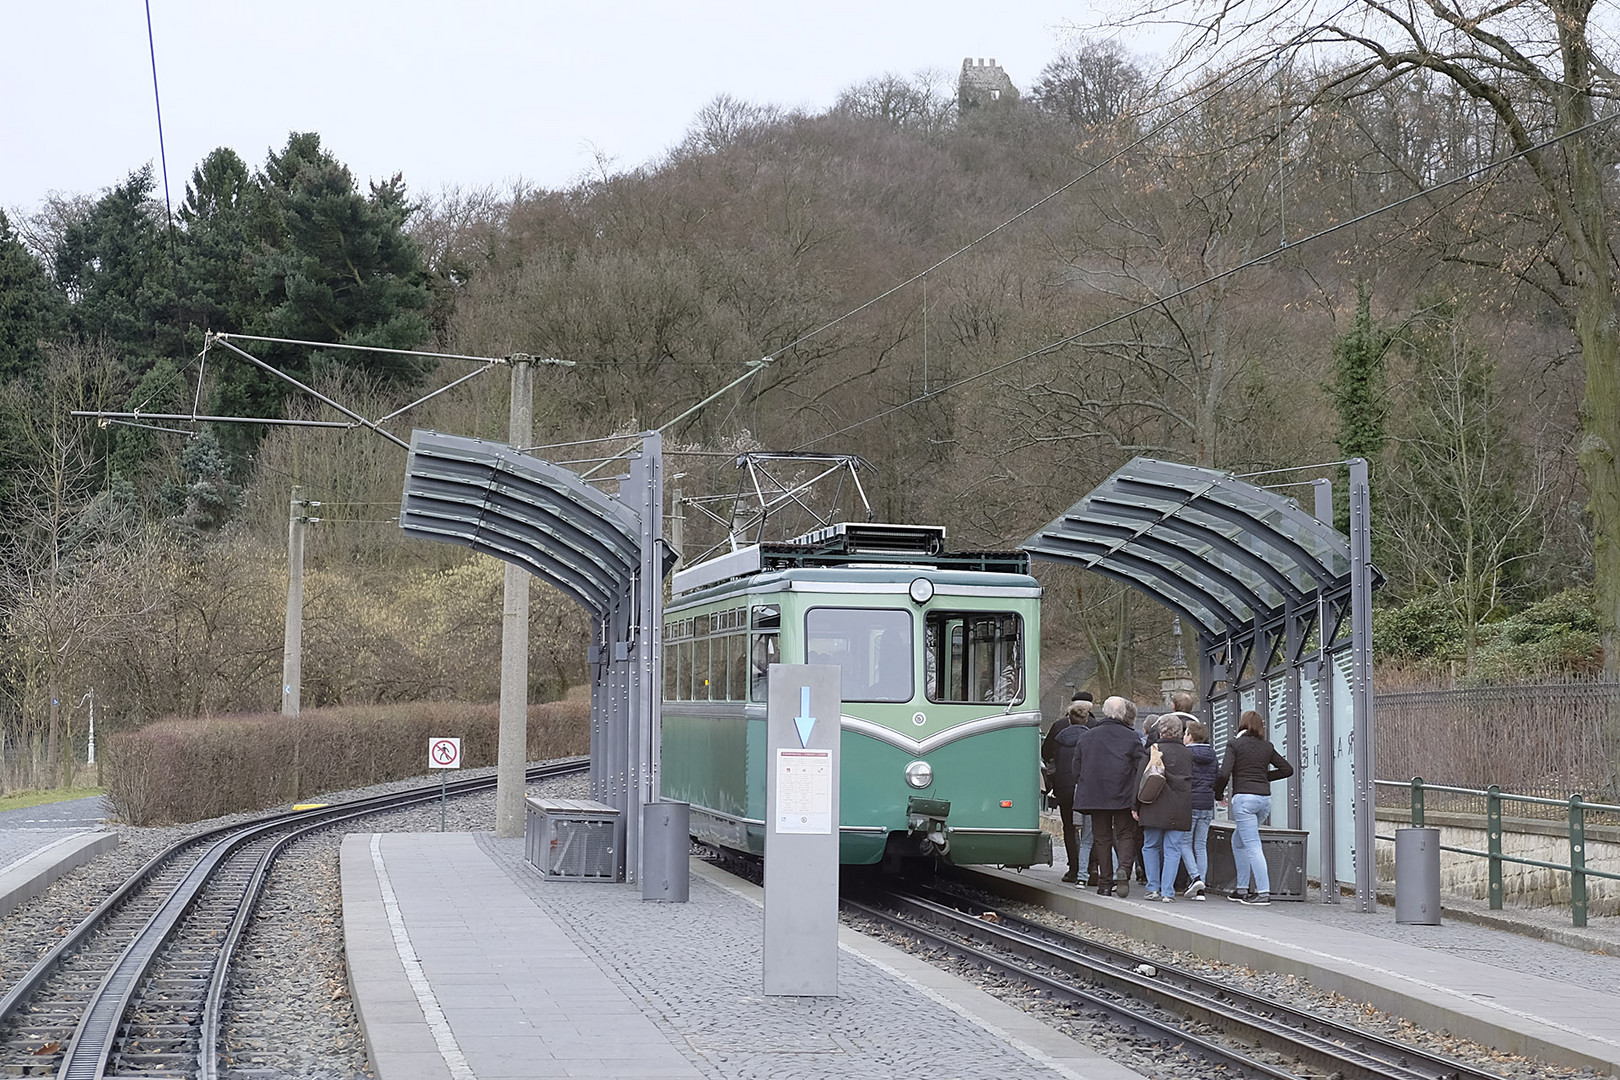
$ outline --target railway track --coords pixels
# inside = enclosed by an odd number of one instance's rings
[[[287,845],[306,835],[364,816],[405,808],[440,798],[438,784],[329,806],[274,815],[193,835],[154,857],[50,950],[0,1000],[0,1072],[11,1075],[55,1075],[64,1080],[99,1080],[104,1077],[214,1079],[218,1076],[220,1015],[233,951],[250,921],[274,860]],[[529,782],[584,771],[589,762],[578,758],[528,769]],[[467,795],[494,788],[495,775],[460,780],[447,785],[448,794]]]
[[[844,908],[956,957],[1091,1012],[1099,1011],[1136,1033],[1209,1060],[1212,1075],[1253,1076],[1287,1080],[1333,1077],[1345,1080],[1503,1080],[1500,1076],[1216,981],[1188,971],[1019,918],[934,888],[876,890],[860,899],[845,897]],[[1262,1048],[1275,1056],[1262,1061],[1249,1048]]]

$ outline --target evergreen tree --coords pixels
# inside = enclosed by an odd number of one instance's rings
[[[254,317],[258,299],[250,264],[249,231],[252,196],[255,190],[249,168],[233,150],[223,147],[214,150],[194,169],[178,216],[184,228],[180,259],[182,307],[193,338],[191,352],[201,348],[202,335],[208,331],[241,332]]]
[[[163,498],[166,510],[183,527],[197,533],[217,532],[227,521],[240,500],[241,488],[229,480],[229,465],[220,442],[211,431],[204,430],[190,441],[179,456],[180,479],[164,489]]]
[[[240,173],[217,152],[193,180],[197,199],[187,198],[199,228],[198,267],[219,274],[232,273],[228,258],[237,227],[242,230],[248,279],[210,295],[207,313],[227,326],[239,318],[248,332],[304,341],[410,348],[429,340],[427,275],[417,245],[403,230],[411,209],[399,176],[361,195],[349,170],[326,151],[315,133],[293,133],[281,153],[273,153],[247,189],[240,188]],[[313,352],[308,347],[260,345],[254,355],[303,380],[327,369],[357,369],[384,386],[409,386],[422,377],[424,365],[410,357],[345,351]],[[242,363],[219,367],[213,393],[214,408],[222,414],[276,415],[289,394],[287,384]],[[232,431],[224,433],[235,453],[245,451],[258,432]],[[210,255],[204,241],[218,243],[218,253]]]
[[[1389,407],[1387,392],[1387,358],[1392,338],[1388,332],[1374,324],[1370,309],[1370,292],[1364,280],[1357,283],[1357,306],[1349,328],[1333,342],[1333,377],[1327,388],[1340,419],[1336,445],[1345,458],[1362,457],[1372,464],[1378,460],[1386,445]],[[1340,468],[1335,494],[1334,525],[1345,532],[1349,528],[1348,470]],[[1373,524],[1375,539],[1380,526],[1375,514]]]
[[[293,135],[284,154],[271,157],[260,183],[265,209],[259,220],[281,235],[267,238],[271,250],[260,265],[260,292],[266,307],[263,323],[270,336],[407,349],[427,340],[427,277],[417,246],[403,231],[410,209],[401,177],[371,186],[369,198],[360,194],[348,169],[319,147],[318,135]],[[422,375],[422,365],[408,358],[377,354],[358,354],[343,359],[343,366],[356,366],[386,385],[410,385]],[[315,364],[337,362],[331,355],[321,355]]]
[[[1364,281],[1357,283],[1357,305],[1350,327],[1333,342],[1333,379],[1328,389],[1340,419],[1336,442],[1341,453],[1348,457],[1362,457],[1372,461],[1380,455],[1387,440],[1388,401],[1387,396],[1387,355],[1391,340],[1389,333],[1374,325],[1370,310],[1370,292]]]
[[[153,179],[150,165],[138,170],[96,202],[87,219],[70,223],[54,255],[57,284],[70,303],[69,327],[83,339],[106,339],[131,377],[138,378],[159,356],[171,355],[183,347],[175,323],[175,277],[161,211],[152,198]]]
[[[38,370],[45,364],[46,357],[40,343],[57,335],[65,328],[66,312],[61,296],[52,286],[44,269],[18,239],[7,216],[0,210],[0,382]]]

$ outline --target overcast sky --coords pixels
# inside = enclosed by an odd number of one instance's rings
[[[1094,24],[1089,0],[996,2],[952,0],[819,0],[789,5],[757,2],[618,0],[594,3],[301,0],[247,3],[194,0],[150,0],[171,188],[178,205],[193,166],[214,146],[229,145],[255,167],[294,130],[314,130],[362,182],[401,171],[416,193],[524,179],[545,186],[561,186],[593,169],[598,152],[626,169],[654,157],[678,141],[699,108],[722,92],[752,102],[822,110],[844,86],[884,73],[940,68],[953,86],[964,56],[996,58],[1020,87],[1027,87],[1076,28]],[[94,193],[159,157],[146,24],[142,0],[20,0],[7,6],[0,89],[0,206],[30,213],[50,191]]]

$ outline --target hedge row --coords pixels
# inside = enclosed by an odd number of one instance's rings
[[[461,737],[465,768],[492,766],[497,762],[498,706],[445,702],[422,702],[393,705],[346,706],[307,710],[297,721],[270,714],[161,721],[107,738],[103,779],[115,814],[130,825],[148,825],[198,821],[230,813],[268,808],[317,795],[427,774],[427,747],[433,737]],[[589,753],[589,705],[585,700],[569,700],[530,706],[526,747],[530,761]]]

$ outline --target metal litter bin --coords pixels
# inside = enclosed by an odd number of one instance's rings
[[[1307,897],[1306,855],[1309,835],[1308,831],[1262,826],[1259,831],[1270,880],[1270,898],[1275,901],[1304,901]],[[1231,843],[1234,827],[1231,822],[1212,822],[1207,841],[1208,872],[1205,883],[1211,891],[1223,894],[1231,893],[1236,884],[1236,867]]]
[[[1439,925],[1441,921],[1440,829],[1433,827],[1404,827],[1395,829],[1395,906],[1397,923],[1425,925]]]
[[[675,801],[657,801],[644,805],[642,820],[642,900],[683,903],[689,900],[690,864],[689,803]]]

